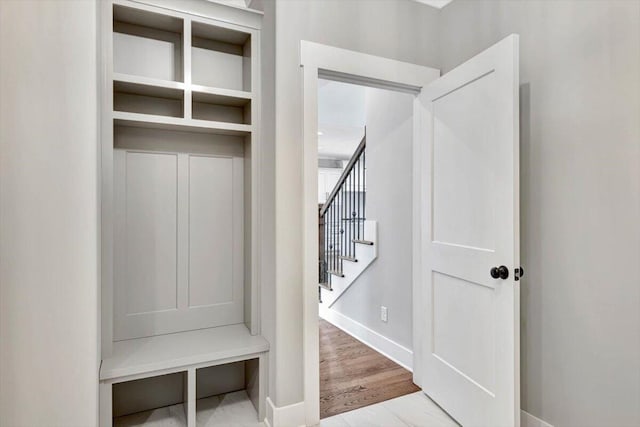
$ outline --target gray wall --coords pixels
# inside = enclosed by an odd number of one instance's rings
[[[394,342],[412,350],[412,233],[412,196],[413,177],[411,168],[406,166],[413,164],[413,95],[368,87],[365,92],[367,139],[366,164],[367,168],[367,187],[366,210],[367,218],[378,222],[378,257],[336,302],[333,308],[345,316],[362,324]],[[380,321],[380,308],[384,304],[388,309],[388,323]]]
[[[438,10],[411,1],[379,0],[375,2],[328,0],[322,1],[309,0],[305,1],[276,1],[276,8],[276,145],[275,171],[276,183],[276,227],[275,231],[276,253],[275,312],[276,330],[271,355],[275,360],[275,383],[268,393],[278,407],[303,401],[303,367],[302,256],[302,131],[302,113],[301,72],[299,60],[300,40],[307,40],[428,66],[436,66],[438,53],[437,32]]]
[[[440,28],[441,67],[444,73],[509,34],[520,33],[521,77],[521,252],[526,274],[522,284],[522,408],[557,427],[640,426],[640,279],[637,275],[640,247],[640,1],[510,1],[456,0],[441,11]]]
[[[96,1],[39,1],[0,1],[0,426],[91,426],[97,423],[98,352],[97,231],[97,92]]]

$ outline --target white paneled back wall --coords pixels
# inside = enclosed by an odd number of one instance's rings
[[[114,340],[128,339],[243,322],[243,158],[198,154],[143,151],[119,149],[114,152],[115,166],[115,289]]]

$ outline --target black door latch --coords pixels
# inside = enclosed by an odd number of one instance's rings
[[[515,275],[514,278],[515,281],[519,281],[521,277],[525,276],[524,275],[524,271],[523,267],[520,267],[515,269],[514,274]]]

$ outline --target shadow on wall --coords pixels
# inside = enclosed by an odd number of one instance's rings
[[[530,82],[520,84],[520,177],[521,263],[529,275],[525,275],[520,283],[520,290],[521,310],[520,314],[521,334],[521,390],[533,388],[528,387],[530,374],[538,376],[542,374],[541,370],[532,373],[522,368],[532,366],[527,362],[530,358],[534,360],[541,360],[542,354],[541,328],[532,326],[526,319],[534,319],[539,322],[542,315],[542,298],[543,286],[529,286],[529,283],[540,283],[542,267],[539,262],[535,265],[531,264],[530,252],[541,252],[541,234],[532,235],[529,231],[533,229],[537,229],[541,219],[541,207],[533,204],[531,190],[534,178],[532,176],[533,164],[540,160],[540,147],[532,145],[531,130],[531,93]],[[522,227],[522,224],[537,224],[533,227]],[[531,308],[536,308],[535,314]],[[534,398],[541,399],[542,395]]]

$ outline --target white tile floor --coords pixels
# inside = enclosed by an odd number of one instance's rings
[[[320,427],[454,427],[459,426],[454,421],[421,391],[358,409],[321,420]],[[197,427],[211,427],[215,426],[236,427],[265,427],[264,422],[258,422],[255,409],[244,391],[241,391],[198,400],[197,405],[198,412],[197,419]],[[144,425],[146,427],[183,427],[186,423],[183,407],[181,404],[117,418],[113,422],[116,427],[131,427]]]
[[[421,391],[334,416],[321,420],[320,427],[421,427],[441,427],[458,426],[458,424],[454,421]]]
[[[257,413],[244,390],[227,394],[197,400],[197,412],[196,423],[197,427],[211,427],[215,426],[236,427],[265,427],[264,423],[258,421]],[[175,405],[116,418],[114,422],[114,427],[132,427],[136,426],[153,427],[182,427],[186,425],[185,413],[182,404]]]

